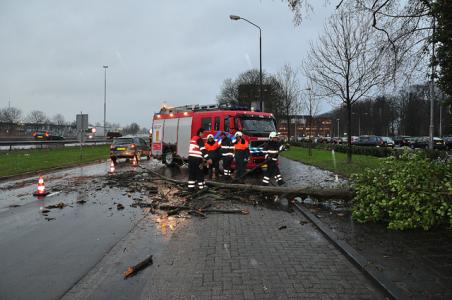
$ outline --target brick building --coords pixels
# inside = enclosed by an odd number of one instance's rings
[[[295,140],[299,139],[303,137],[312,136],[316,137],[319,136],[329,137],[332,133],[332,119],[327,117],[312,117],[308,115],[294,115],[289,118],[291,118],[289,126],[290,126],[291,140]],[[280,133],[287,136],[288,132],[288,126],[286,120],[278,120],[277,124],[278,130]]]

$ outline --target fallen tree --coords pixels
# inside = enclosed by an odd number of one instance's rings
[[[211,187],[219,189],[225,189],[233,191],[252,192],[267,194],[279,194],[287,197],[294,196],[299,196],[303,198],[312,197],[319,200],[340,199],[345,201],[353,199],[354,193],[352,189],[339,189],[307,187],[287,187],[267,186],[263,186],[248,184],[238,184],[213,181],[207,181],[206,184]],[[169,178],[152,170],[142,167],[144,169],[148,172],[160,178],[165,181],[180,185],[186,185],[186,181],[183,181]]]

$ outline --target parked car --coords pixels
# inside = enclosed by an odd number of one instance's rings
[[[395,145],[395,144],[394,140],[389,137],[385,136],[380,137],[382,138],[384,142],[386,147],[394,147]]]
[[[318,136],[316,142],[319,143],[330,143],[331,141],[331,137],[324,137],[320,136],[319,138]]]
[[[417,137],[419,138],[415,138],[411,143],[410,141],[410,148],[414,149],[417,148],[428,149],[429,147],[429,137]],[[444,140],[438,137],[434,137],[433,140],[433,149],[444,150],[446,149],[446,145]]]
[[[47,131],[36,131],[31,135],[37,140],[64,140],[64,137],[60,135]]]
[[[405,146],[409,146],[409,139],[412,137],[408,136],[396,136],[392,138],[396,146],[402,147]]]
[[[331,138],[331,143],[336,144],[341,144],[342,142],[342,138],[340,137],[335,137]]]
[[[122,137],[114,139],[110,147],[110,157],[112,161],[116,164],[117,158],[124,158],[131,159],[135,157],[138,160],[144,156],[149,160],[151,156],[150,146],[145,139],[138,137]]]
[[[445,143],[445,145],[448,150],[452,150],[452,136],[447,136],[443,137],[443,139]]]
[[[368,146],[379,147],[383,147],[387,146],[387,145],[383,138],[379,136],[371,135],[365,135],[359,137],[356,143],[357,146]]]

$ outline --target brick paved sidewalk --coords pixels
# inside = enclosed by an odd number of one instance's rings
[[[384,297],[363,275],[310,224],[302,225],[300,215],[262,208],[252,208],[250,216],[232,215],[211,215],[205,220],[196,219],[182,229],[174,233],[164,254],[159,258],[159,268],[154,268],[152,279],[143,291],[142,298],[157,299],[336,299],[380,299]],[[282,226],[287,226],[287,229],[278,230]]]
[[[143,220],[139,226],[109,252],[99,264],[65,295],[64,299],[384,299],[383,294],[353,265],[310,224],[303,225],[299,220],[304,220],[300,214],[268,209],[261,207],[246,207],[250,209],[250,215],[210,214],[207,219],[180,219],[171,234],[160,236],[159,230],[169,233],[169,224],[156,226],[150,218]],[[123,280],[121,275],[131,263],[136,262],[149,254],[154,254],[154,264],[128,280]],[[279,230],[282,225],[288,228]],[[235,207],[245,207],[239,204]]]

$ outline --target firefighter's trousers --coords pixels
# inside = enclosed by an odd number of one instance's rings
[[[233,160],[233,156],[231,155],[223,155],[222,159],[223,161],[223,172],[224,176],[230,177],[231,175],[231,165]]]
[[[218,153],[212,153],[214,154],[209,155],[208,159],[212,159],[212,165],[209,166],[208,173],[209,179],[212,179],[213,171],[214,173],[213,169],[215,169],[215,173],[218,178],[219,170],[219,161],[220,157],[219,157]]]
[[[203,159],[201,158],[189,156],[188,161],[189,176],[188,181],[188,188],[190,189],[194,189],[197,183],[199,189],[203,189],[205,187],[204,176],[203,163]]]
[[[236,174],[236,178],[240,178],[241,176],[245,174],[247,163],[246,158],[248,157],[247,152],[248,151],[242,150],[236,150],[235,155],[236,169],[237,173]]]
[[[274,160],[270,158],[267,163],[267,168],[265,172],[264,170],[264,174],[262,182],[264,185],[268,185],[272,177],[273,177],[278,184],[282,184],[283,182],[282,176],[281,176],[277,161]]]

